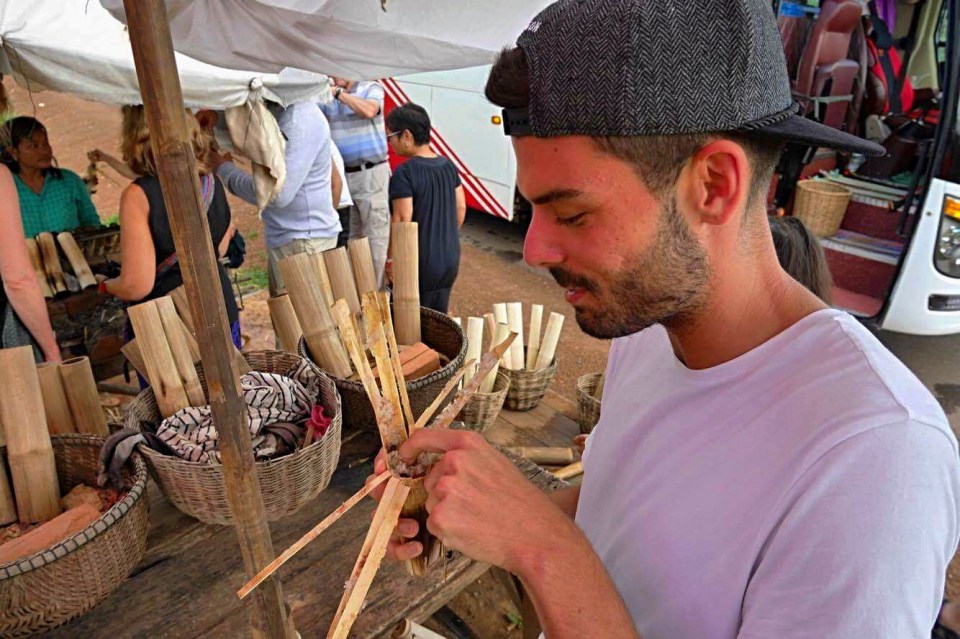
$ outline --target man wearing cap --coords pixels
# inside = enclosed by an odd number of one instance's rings
[[[765,216],[765,198],[782,144],[797,143],[877,155],[880,147],[795,115],[775,20],[767,0],[560,0],[543,11],[492,68],[486,95],[500,106],[517,155],[518,187],[534,208],[524,259],[551,270],[586,333],[612,339],[602,417],[587,442],[582,486],[543,495],[476,433],[418,430],[399,450],[410,461],[426,450],[444,453],[426,478],[428,527],[446,546],[518,574],[530,594],[547,637],[739,638],[928,637],[940,606],[946,567],[958,543],[958,446],[941,409],[923,385],[856,320],[826,306],[779,268]],[[415,522],[401,519],[389,552],[401,560],[420,553]]]

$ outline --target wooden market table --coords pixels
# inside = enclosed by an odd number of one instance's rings
[[[233,527],[205,525],[179,512],[151,482],[150,489],[150,529],[147,554],[132,576],[108,599],[82,617],[42,636],[53,638],[209,638],[250,636],[249,618],[235,593],[246,581]],[[291,606],[296,626],[303,639],[324,637],[339,602],[344,582],[350,573],[371,519],[374,503],[366,499],[288,562],[280,571],[286,599]],[[351,633],[351,637],[387,637],[400,619],[425,620],[488,570],[489,566],[459,556],[423,578],[410,577],[400,564],[385,563],[368,597],[366,605]],[[280,553],[358,489],[371,470],[370,458],[380,446],[374,433],[363,433],[345,437],[341,461],[329,487],[313,502],[295,514],[270,525],[275,552]],[[544,402],[532,411],[520,413],[505,410],[486,434],[489,440],[501,446],[565,446],[579,430],[575,420],[577,406],[550,391]],[[543,474],[532,479],[541,485],[553,475]]]

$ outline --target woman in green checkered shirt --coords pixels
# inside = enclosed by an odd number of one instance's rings
[[[33,237],[42,232],[73,231],[80,227],[100,227],[101,221],[85,185],[80,177],[74,172],[56,167],[45,127],[34,118],[22,116],[11,119],[5,125],[8,145],[3,159],[13,173],[19,198],[24,229],[26,237]]]

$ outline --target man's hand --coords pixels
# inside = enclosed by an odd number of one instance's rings
[[[210,150],[207,156],[207,163],[211,170],[211,171],[216,172],[224,163],[233,162],[232,156],[229,152],[222,154],[214,150]]]

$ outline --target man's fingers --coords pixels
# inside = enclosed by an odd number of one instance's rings
[[[375,459],[374,464],[374,474],[381,474],[387,470],[387,464],[386,453],[382,448]]]
[[[419,556],[423,551],[423,547],[419,542],[397,543],[391,541],[388,545],[387,555],[393,559],[399,561],[404,561],[413,559]]]
[[[414,462],[422,452],[430,452],[443,453],[453,450],[471,446],[474,438],[479,436],[472,432],[454,430],[425,428],[418,430],[411,435],[409,439],[402,444],[399,450],[401,457],[408,462]]]

